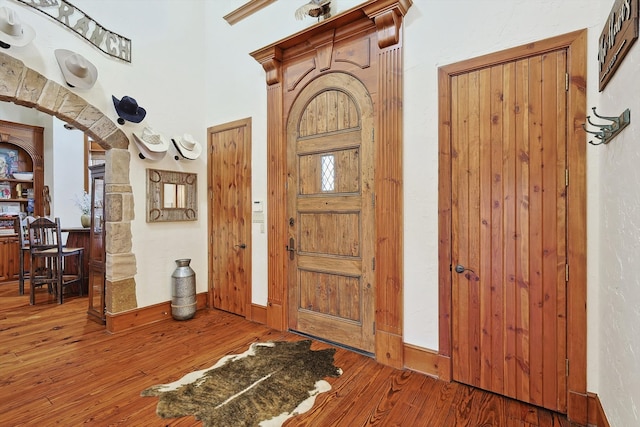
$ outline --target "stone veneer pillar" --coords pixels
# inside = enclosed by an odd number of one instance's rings
[[[129,141],[126,135],[102,112],[68,89],[25,66],[23,62],[7,54],[0,52],[0,100],[36,109],[56,117],[83,131],[106,150],[105,191],[107,210],[105,214],[106,282],[106,307],[108,315],[137,308],[137,304],[135,288],[136,260],[132,250],[131,222],[134,218],[134,202],[129,177],[130,155],[128,149]]]

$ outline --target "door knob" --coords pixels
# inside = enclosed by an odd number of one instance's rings
[[[240,249],[244,249],[246,248],[246,244],[242,243],[243,244],[235,245],[233,246],[235,247],[239,247]]]
[[[460,264],[458,264],[454,267],[454,271],[459,274],[461,274],[467,271],[474,275],[474,280],[478,281],[480,279],[479,278],[475,272],[471,269],[467,268],[464,266]],[[469,279],[470,278],[469,275],[465,276]]]
[[[460,264],[459,264],[455,266],[455,272],[460,274],[466,271],[468,271],[474,274],[475,276],[475,272],[471,269],[467,268]]]

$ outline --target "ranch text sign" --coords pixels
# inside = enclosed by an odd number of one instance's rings
[[[640,0],[616,0],[610,13],[599,39],[598,53],[599,73],[599,91],[603,90],[613,75],[633,44],[638,39],[638,5]]]
[[[131,61],[131,40],[108,30],[93,19],[81,10],[64,0],[17,0],[45,14],[77,33],[106,54],[130,63]]]

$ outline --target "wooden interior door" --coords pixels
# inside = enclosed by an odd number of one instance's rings
[[[318,78],[303,90],[291,110],[287,128],[289,182],[288,186],[289,238],[287,248],[289,252],[289,325],[290,329],[369,352],[375,351],[374,333],[375,295],[373,270],[374,266],[373,119],[372,103],[364,86],[353,77],[340,73],[332,73]]]
[[[565,49],[456,74],[451,79],[451,134],[452,338],[453,378],[458,381],[561,412],[567,412],[567,327],[566,323],[567,237],[567,58]]]
[[[208,128],[209,224],[210,235],[209,248],[209,300],[209,306],[246,317],[250,313],[251,297],[251,226],[252,222],[251,183],[251,119],[247,118],[218,126]]]

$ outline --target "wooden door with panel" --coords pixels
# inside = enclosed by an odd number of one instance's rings
[[[451,122],[452,314],[452,339],[453,379],[560,412],[567,412],[567,301],[565,269],[567,264],[567,185],[565,175],[567,168],[567,93],[565,83],[567,72],[567,57],[564,49],[510,61],[456,75],[451,78]]]
[[[210,306],[249,318],[251,318],[251,227],[252,223],[251,168],[251,119],[247,118],[208,128],[209,161],[208,165],[209,187],[209,227],[211,238],[209,243],[210,249],[209,269],[210,273],[209,294]]]
[[[348,74],[332,73],[317,78],[302,90],[291,110],[287,131],[289,183],[287,200],[289,216],[289,329],[369,352],[374,352],[375,346],[374,220],[373,185],[373,108],[369,94],[362,83]]]

